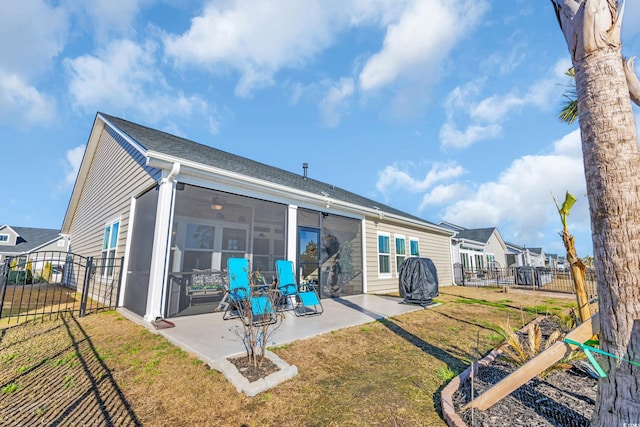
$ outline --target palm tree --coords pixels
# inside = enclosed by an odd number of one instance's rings
[[[597,399],[592,425],[609,426],[637,423],[640,418],[640,400],[637,395],[639,387],[640,368],[619,359],[638,360],[640,353],[640,249],[640,156],[633,113],[630,98],[638,99],[638,81],[633,74],[633,62],[624,60],[621,53],[620,31],[625,2],[616,0],[551,0],[561,29],[565,37],[574,67],[585,174],[588,194],[599,300],[601,349],[615,356],[605,358],[603,363],[607,377],[599,380]]]

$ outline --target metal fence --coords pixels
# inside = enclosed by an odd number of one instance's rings
[[[85,257],[67,252],[45,251],[5,259],[0,265],[0,319],[7,319],[7,322],[27,320],[57,316],[61,313],[71,313],[82,316],[92,312],[116,308],[118,302],[122,273],[123,258],[103,258]]]
[[[461,264],[455,264],[454,269],[455,284],[463,286],[512,287],[524,289],[531,289],[537,291],[546,291],[566,293],[575,293],[574,283],[570,270],[549,269],[540,267],[534,268],[530,267],[526,270],[521,267],[495,268],[473,270],[464,268]],[[587,296],[590,300],[597,296],[597,288],[595,270],[587,269],[585,273],[585,285]]]

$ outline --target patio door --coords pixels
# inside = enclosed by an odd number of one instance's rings
[[[308,227],[298,227],[298,258],[297,262],[298,268],[298,283],[301,284],[312,282],[320,284],[320,229]],[[321,291],[318,285],[318,291]]]

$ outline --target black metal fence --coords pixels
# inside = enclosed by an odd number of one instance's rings
[[[103,258],[85,257],[67,252],[43,251],[22,256],[10,257],[0,263],[0,319],[5,319],[9,322],[57,316],[61,313],[71,313],[81,316],[97,311],[112,309],[117,306],[122,275],[123,258]]]
[[[575,293],[574,283],[570,270],[551,269],[539,267],[520,267],[477,269],[466,269],[460,264],[454,264],[454,278],[456,285],[467,286],[515,287],[517,288],[567,293]],[[585,286],[588,298],[591,299],[597,296],[597,289],[595,271],[588,268],[585,273]]]

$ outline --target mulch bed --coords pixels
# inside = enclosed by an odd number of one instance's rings
[[[577,368],[556,371],[543,379],[536,377],[485,411],[473,410],[461,411],[461,407],[471,401],[471,381],[465,382],[452,399],[459,415],[468,426],[483,426],[502,427],[518,425],[535,426],[555,426],[572,427],[589,426],[595,405],[597,381]],[[513,366],[497,358],[490,366],[480,369],[473,380],[474,398],[515,370]]]
[[[504,427],[517,425],[538,426],[575,427],[588,426],[594,410],[597,388],[597,380],[587,373],[584,361],[578,361],[571,369],[554,371],[544,378],[536,377],[485,411],[474,409],[464,410],[460,409],[472,400],[472,380],[465,381],[452,398],[457,413],[469,427],[481,426]],[[473,398],[477,397],[518,368],[499,357],[488,366],[479,369],[473,379]],[[541,324],[543,336],[547,337],[552,329],[559,327],[546,318]]]
[[[255,366],[246,355],[241,357],[231,358],[228,359],[249,382],[253,382],[259,379],[264,378],[269,375],[278,371],[279,370],[278,366],[266,357],[263,358],[259,366]]]

